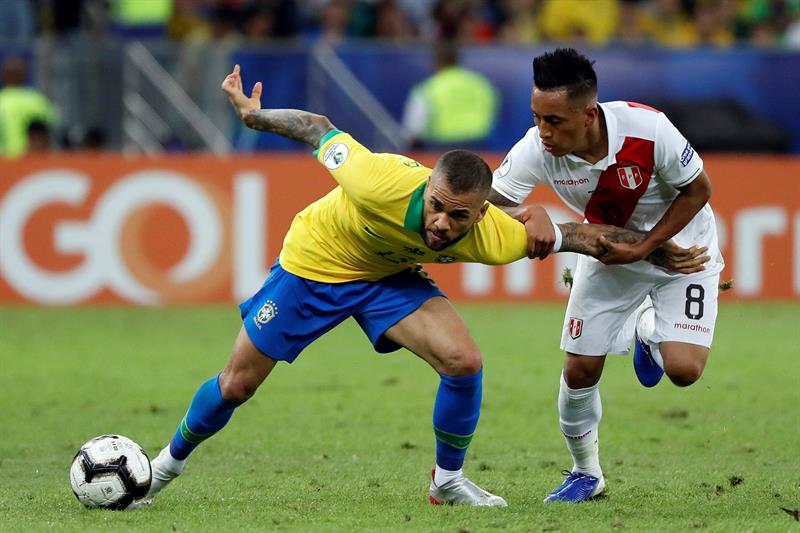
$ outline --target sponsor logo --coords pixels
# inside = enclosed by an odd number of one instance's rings
[[[254,318],[254,322],[258,329],[261,329],[262,325],[266,324],[275,317],[278,313],[278,306],[272,301],[268,299],[264,305],[263,305]]]
[[[582,333],[583,325],[583,320],[575,317],[570,317],[568,328],[568,332],[571,338],[574,340],[580,337]]]
[[[339,168],[347,159],[349,152],[347,145],[340,143],[334,143],[325,153],[323,159],[324,166],[331,170]]]
[[[592,430],[589,430],[583,434],[577,436],[573,436],[565,434],[563,435],[567,438],[571,440],[582,440],[592,432]]]
[[[674,323],[674,328],[683,330],[701,332],[699,333],[711,334],[711,328],[696,324],[678,323]]]
[[[511,157],[507,156],[495,172],[493,177],[502,177],[508,174],[510,170],[511,166]]]
[[[582,185],[589,184],[590,180],[587,178],[581,178],[575,179],[569,178],[571,179],[559,179],[553,180],[553,184],[556,185],[577,186]]]
[[[451,263],[456,261],[456,257],[449,255],[441,255],[437,257],[435,261],[438,263],[442,263],[444,264]]]
[[[620,183],[623,187],[632,190],[634,190],[640,186],[643,181],[641,172],[638,166],[629,166],[627,167],[621,167],[617,169]]]
[[[681,155],[680,162],[683,167],[686,167],[692,159],[695,153],[693,148],[688,140],[683,150]]]

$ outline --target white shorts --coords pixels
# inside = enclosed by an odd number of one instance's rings
[[[592,257],[581,256],[578,261],[562,331],[561,349],[579,355],[628,354],[635,332],[634,312],[649,293],[655,312],[655,331],[651,342],[675,341],[711,347],[717,313],[719,268],[688,275],[674,274],[645,262],[626,265],[607,266]]]

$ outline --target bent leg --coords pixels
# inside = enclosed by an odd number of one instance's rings
[[[702,375],[709,355],[709,347],[681,342],[666,341],[659,344],[664,364],[664,371],[675,385],[683,387],[691,385],[697,381]]]
[[[437,445],[437,465],[447,470],[458,470],[462,468],[465,456],[478,422],[482,395],[482,364],[480,351],[470,336],[466,325],[446,298],[436,297],[428,300],[414,312],[401,320],[384,333],[387,338],[405,347],[430,364],[440,374],[440,383],[434,407],[433,422]]]
[[[234,344],[230,358],[224,370],[218,375],[203,383],[197,391],[186,414],[175,433],[169,445],[171,457],[183,461],[202,442],[223,428],[230,419],[235,409],[251,397],[276,364],[275,360],[258,351],[248,337],[243,326]]]
[[[436,465],[430,490],[430,501],[435,504],[499,505],[506,506],[505,500],[481,489],[462,475],[462,468],[466,454],[478,423],[482,394],[482,361],[480,351],[469,334],[467,326],[449,302],[444,297],[433,297],[386,331],[383,335],[389,340],[405,347],[430,364],[441,376],[434,407],[433,422],[436,444]]]

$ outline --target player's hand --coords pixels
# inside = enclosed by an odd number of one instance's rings
[[[710,260],[710,255],[705,255],[709,248],[694,246],[688,249],[682,248],[670,240],[663,244],[657,249],[652,252],[647,258],[648,261],[655,265],[677,273],[688,274],[698,272],[705,270],[705,263]]]
[[[223,81],[221,87],[223,91],[227,94],[229,100],[240,119],[244,120],[251,111],[256,111],[261,109],[260,99],[262,91],[262,85],[260,81],[254,85],[250,98],[244,94],[240,72],[240,67],[237,63],[232,71]]]
[[[607,265],[634,263],[646,258],[652,251],[643,241],[635,244],[621,243],[614,243],[607,239],[606,236],[601,234],[598,238],[598,244],[607,251],[596,257],[598,260]]]
[[[555,239],[555,232],[550,218],[546,211],[541,206],[535,205],[525,206],[523,220],[528,236],[528,257],[532,259],[537,258],[541,260],[545,259],[553,250]]]

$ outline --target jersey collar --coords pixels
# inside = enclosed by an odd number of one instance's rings
[[[404,221],[404,228],[419,234],[424,238],[423,229],[423,218],[424,196],[424,191],[427,184],[427,179],[414,191],[408,205]]]

